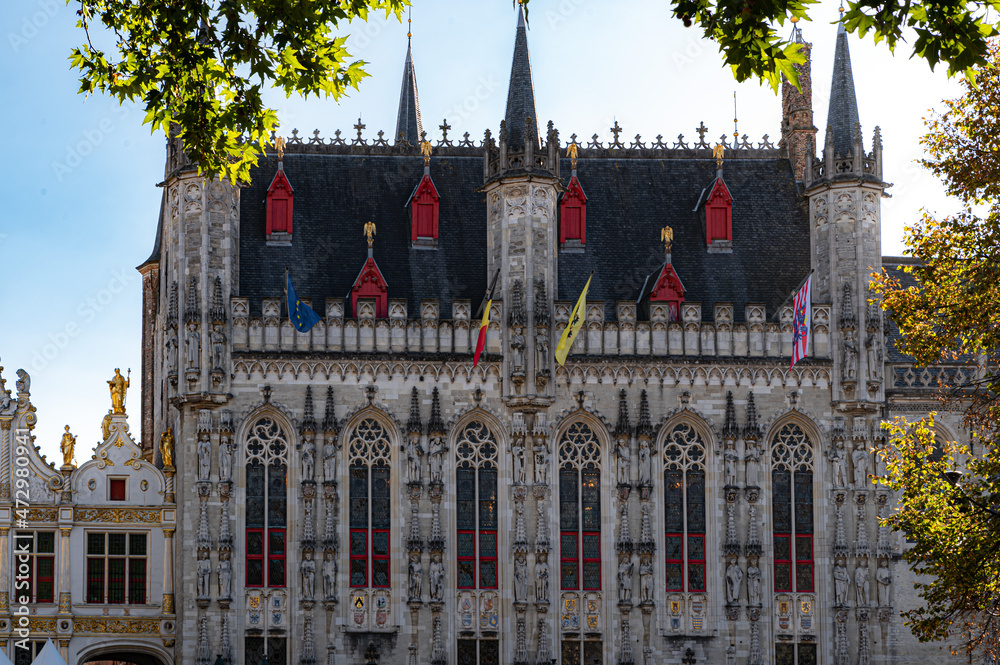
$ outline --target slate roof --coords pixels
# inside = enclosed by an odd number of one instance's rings
[[[442,318],[450,317],[452,299],[469,299],[476,307],[487,287],[486,248],[486,208],[482,192],[483,169],[481,156],[434,156],[430,172],[440,195],[439,245],[436,249],[411,248],[406,201],[423,174],[423,160],[417,155],[372,154],[364,155],[285,152],[284,169],[295,191],[292,246],[266,246],[265,233],[266,186],[277,168],[275,157],[264,158],[252,173],[252,185],[241,192],[239,296],[250,298],[252,314],[259,315],[262,298],[282,296],[284,267],[289,267],[298,294],[320,308],[326,298],[346,296],[368,254],[361,227],[370,220],[377,224],[373,253],[388,284],[389,298],[407,298],[411,317],[423,298],[439,298]],[[708,254],[702,213],[693,210],[701,192],[716,177],[713,159],[661,158],[596,158],[579,160],[577,177],[588,192],[587,241],[583,252],[559,252],[558,300],[575,300],[591,270],[595,271],[588,300],[605,300],[606,317],[613,320],[616,300],[635,300],[647,275],[660,269],[664,260],[659,230],[666,224],[675,228],[672,261],[687,290],[686,300],[702,302],[704,320],[712,319],[714,302],[732,302],[736,321],[741,321],[746,303],[766,303],[769,317],[809,271],[809,227],[788,159],[735,159],[725,161],[724,175],[733,198],[733,253]],[[563,160],[562,171],[569,174],[569,160]]]
[[[538,145],[538,127],[539,121],[536,110],[533,89],[533,85],[523,7],[519,6],[518,20],[505,115],[505,123],[508,134],[508,144],[511,148],[522,149],[525,144],[526,117],[532,119],[531,135],[527,137]]]
[[[422,124],[417,86],[411,48],[408,43],[407,53],[404,63],[403,75],[397,117],[396,134],[392,141],[402,138],[413,146],[417,146],[420,140],[423,129]]]
[[[904,363],[911,364],[915,361],[911,356],[901,353],[896,346],[902,339],[899,329],[887,313],[884,318],[886,327],[887,338],[886,343],[886,363]],[[903,267],[909,265],[916,265],[917,261],[911,257],[883,257],[883,268],[889,276],[898,280],[903,288],[917,286],[917,282],[913,275],[903,271]]]
[[[832,135],[834,151],[844,157],[853,150],[853,139],[855,126],[859,121],[859,116],[852,70],[847,33],[842,23],[838,27],[833,71],[831,81],[831,91],[827,122],[829,131]]]

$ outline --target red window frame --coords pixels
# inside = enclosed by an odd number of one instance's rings
[[[812,538],[812,534],[795,534],[795,565],[793,571],[795,575],[793,582],[796,592],[814,592],[814,584],[815,568],[813,558],[814,554]],[[799,588],[798,581],[800,566],[805,566],[808,565],[810,573],[809,578],[809,588]],[[809,541],[809,558],[799,559],[799,541],[804,540]]]
[[[676,565],[680,565],[680,588],[673,588],[669,586],[669,575],[666,581],[667,586],[666,590],[673,592],[683,592],[686,581],[686,568],[685,564],[686,544],[684,538],[685,534],[682,532],[665,533],[665,546],[664,553],[669,551],[668,543],[670,538],[678,538],[681,543],[681,558],[675,558],[665,559],[665,566]]]
[[[371,588],[391,588],[391,564],[390,560],[391,550],[390,529],[371,529],[371,536],[369,543],[371,561],[370,574]],[[385,561],[387,570],[386,583],[381,585],[375,584],[374,573],[374,563],[377,561]],[[385,554],[376,554],[374,545],[375,541],[375,535],[385,533],[387,546]]]
[[[474,530],[463,529],[456,532],[458,537],[465,535],[471,535],[473,540],[472,545],[472,555],[462,555],[458,549],[456,544],[457,559],[456,578],[456,587],[462,589],[478,589],[479,575],[477,555],[479,548],[479,541],[477,532]],[[461,577],[459,571],[461,567],[462,563],[469,563],[470,561],[472,565],[472,585],[467,585],[457,584]]]
[[[694,533],[696,534],[688,534],[684,544],[685,570],[686,575],[684,583],[687,587],[687,592],[705,592],[707,583],[707,577],[704,558],[697,559],[691,558],[691,549],[689,545],[691,541],[696,540],[701,541],[701,549],[703,558],[705,551],[705,534]],[[702,579],[704,583],[701,588],[691,588],[690,582],[691,578],[690,568],[692,564],[702,566]]]
[[[773,537],[774,541],[774,588],[775,592],[792,592],[794,588],[795,571],[792,558],[792,546],[792,533],[775,533]],[[788,588],[779,588],[778,584],[779,577],[777,573],[779,565],[784,565],[788,567]],[[778,558],[779,548],[777,542],[782,539],[787,540],[787,551],[790,558]]]
[[[267,547],[264,531],[262,528],[247,528],[246,533],[244,552],[247,563],[245,573],[245,586],[249,588],[262,588],[266,586],[267,578],[267,574],[265,562]],[[249,561],[259,561],[261,570],[261,580],[260,584],[253,584],[249,579],[250,566]],[[249,546],[251,534],[259,534],[260,537],[261,547],[259,554],[251,554]]]
[[[265,542],[267,558],[267,564],[265,572],[266,578],[266,583],[269,588],[283,588],[286,586],[287,570],[287,554],[288,546],[286,528],[269,528],[267,531],[267,538]],[[271,561],[280,561],[282,565],[282,577],[280,584],[274,582],[271,578]],[[271,549],[271,537],[276,534],[280,534],[284,545],[280,554],[272,554]]]
[[[581,565],[579,575],[579,580],[581,588],[585,591],[600,591],[602,587],[601,552],[602,548],[601,535],[601,531],[588,531],[582,532],[579,544],[581,555]],[[594,563],[597,562],[597,569],[598,573],[597,582],[597,586],[588,587],[584,584],[585,576],[585,567],[587,563]],[[596,557],[587,557],[583,555],[583,550],[584,540],[589,536],[597,537],[598,549]]]
[[[353,579],[354,561],[362,561],[364,565],[365,576],[365,580],[363,584],[356,584],[350,579],[350,586],[353,588],[368,588],[369,574],[369,554],[371,550],[371,540],[369,536],[369,529],[365,529],[355,528],[350,530],[349,538],[353,540],[354,533],[364,534],[365,542],[365,554],[354,554],[350,541],[348,544],[349,551],[350,567],[348,573],[349,577]]]
[[[32,595],[35,603],[54,603],[54,555],[48,556],[43,556],[35,555],[33,564],[33,578],[30,583],[30,592]],[[52,574],[46,576],[42,576],[39,571],[39,563],[42,561],[48,561],[51,565]],[[49,582],[49,595],[44,598],[36,595],[39,588],[43,582]]]
[[[560,586],[561,590],[577,590],[581,589],[583,572],[581,562],[581,558],[582,540],[580,531],[562,531],[560,534]],[[562,573],[562,563],[570,563],[576,566],[576,585],[571,587],[563,585],[564,577]],[[567,556],[564,546],[565,536],[572,536],[576,544],[575,551],[572,552],[572,556]]]
[[[497,553],[497,530],[482,530],[477,533],[475,545],[479,560],[478,565],[474,569],[477,588],[490,589],[497,589],[499,584],[497,564],[498,560]],[[482,578],[480,574],[484,564],[492,564],[493,570],[493,578],[496,582],[490,586],[485,586],[481,585]],[[485,556],[481,550],[482,534],[491,534],[493,538],[494,547],[492,556]]]
[[[560,244],[564,244],[568,241],[578,241],[582,245],[586,245],[586,212],[587,198],[577,178],[573,175],[567,185],[566,191],[562,196],[559,203],[559,222]]]

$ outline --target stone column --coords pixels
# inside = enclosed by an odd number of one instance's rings
[[[9,561],[7,554],[9,550],[8,545],[10,531],[8,527],[0,527],[0,562],[4,562],[0,569],[0,612],[5,613],[9,613],[10,566],[7,562]]]
[[[58,610],[59,614],[67,614],[71,613],[70,559],[70,540],[71,528],[60,528],[61,541],[60,546],[59,583]],[[0,560],[5,560],[5,552],[0,552]]]
[[[162,614],[174,614],[173,563],[174,559],[173,552],[173,538],[175,530],[171,528],[163,529],[164,537],[164,550],[163,554],[164,566],[163,582],[162,605]]]

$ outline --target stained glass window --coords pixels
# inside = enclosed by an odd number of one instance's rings
[[[287,448],[285,436],[281,428],[273,418],[265,416],[256,421],[250,429],[246,443],[246,522],[245,539],[246,587],[284,587],[286,583],[287,471]]]
[[[774,591],[793,592],[810,592],[814,591],[813,514],[812,462],[813,456],[811,443],[801,428],[792,422],[781,427],[773,439],[771,448],[772,470],[772,501],[774,564]]]
[[[457,548],[457,588],[497,588],[497,446],[495,438],[487,426],[481,421],[472,421],[461,430],[456,447],[456,490],[457,512],[456,528]]]
[[[349,441],[349,578],[351,587],[376,587],[383,588],[391,586],[390,542],[391,536],[391,444],[388,434],[380,422],[372,418],[364,418],[352,432]]]
[[[666,589],[670,591],[702,591],[706,590],[705,553],[705,536],[706,528],[704,452],[705,448],[702,437],[689,423],[679,423],[667,436],[664,447],[664,486]]]
[[[600,442],[589,426],[581,421],[570,425],[560,441],[559,450],[560,465],[559,478],[560,518],[560,588],[567,590],[601,590],[601,453]]]

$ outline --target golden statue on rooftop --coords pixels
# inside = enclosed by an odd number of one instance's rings
[[[671,250],[674,235],[673,230],[670,226],[665,226],[661,231],[661,241],[664,242],[665,252],[669,254]]]
[[[107,381],[110,390],[112,403],[112,412],[116,415],[125,414],[125,401],[127,389],[130,385],[130,370],[128,370],[129,377],[123,377],[120,373],[120,369],[115,368],[115,375],[111,380]]]
[[[722,167],[724,155],[724,146],[720,143],[713,148],[713,156],[716,160],[718,169],[721,169]]]
[[[71,434],[69,425],[65,425],[65,430],[60,445],[62,454],[64,459],[64,466],[73,466],[73,462],[75,446],[75,437]]]
[[[286,142],[284,137],[278,135],[275,140],[275,147],[277,151],[279,161],[283,160],[283,156]]]
[[[567,145],[567,157],[569,157],[571,161],[571,167],[574,171],[577,168],[578,150],[577,144],[574,142]]]
[[[369,248],[373,247],[373,241],[376,234],[376,225],[371,220],[364,225],[364,229],[363,234],[367,239]]]
[[[432,149],[432,144],[428,140],[424,140],[420,142],[420,149],[423,156],[425,165],[429,165]]]

